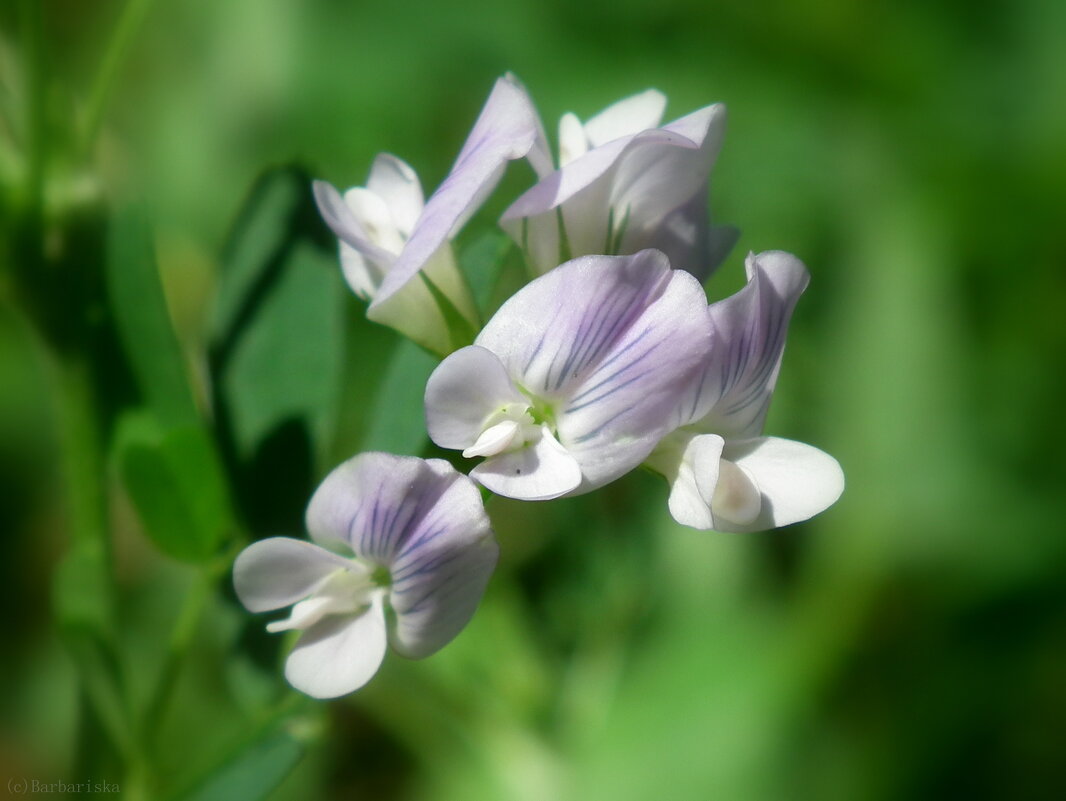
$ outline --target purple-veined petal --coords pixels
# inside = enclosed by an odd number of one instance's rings
[[[498,357],[490,351],[475,345],[455,351],[437,367],[428,379],[425,394],[426,423],[429,436],[439,446],[452,449],[466,449],[474,444],[482,432],[486,421],[494,412],[512,403],[524,404],[529,402],[514,385]]]
[[[340,697],[363,687],[378,670],[384,657],[387,641],[382,591],[373,593],[369,606],[359,615],[337,615],[325,617],[305,631],[286,660],[285,677],[294,688],[312,697],[322,699]]]
[[[407,163],[395,156],[387,153],[381,153],[374,160],[367,183],[367,189],[379,196],[384,200],[390,210],[392,218],[398,230],[405,238],[410,235],[422,211],[424,204],[422,188],[416,173]]]
[[[666,104],[666,96],[657,90],[650,89],[616,102],[588,120],[584,125],[584,132],[591,146],[595,148],[615,139],[659,127]]]
[[[493,535],[481,499],[472,481],[444,461],[437,459],[425,460],[382,453],[365,453],[344,463],[327,476],[312,498],[307,511],[307,526],[311,536],[320,541],[346,541],[359,558],[399,573],[413,550],[454,550]]]
[[[702,379],[682,402],[682,424],[690,423],[699,430],[719,433],[729,438],[752,437],[761,432],[777,377],[784,348],[788,324],[795,305],[808,283],[809,275],[803,264],[791,254],[773,251],[748,256],[746,266],[750,280],[746,286],[730,297],[711,305],[708,310],[713,333],[713,346]]]
[[[706,196],[708,179],[721,147],[725,129],[726,111],[724,104],[716,104],[694,112],[664,127],[664,131],[684,137],[684,143],[667,147],[656,144],[633,144],[618,164],[613,175],[610,203],[614,210],[615,224],[626,221],[621,243],[621,252],[631,252],[651,245],[656,230],[667,216],[692,201],[693,196]],[[705,228],[709,222],[705,215],[698,222]]]
[[[697,193],[705,192],[708,175],[720,149],[725,119],[725,106],[716,103],[663,127],[613,139],[585,153],[535,185],[507,209],[499,222],[517,242],[522,243],[523,225],[555,214],[560,205],[572,256],[593,253],[631,253],[655,245],[656,230],[671,213],[689,203]],[[534,266],[540,273],[552,268],[552,253],[546,252],[530,255]],[[697,222],[706,227],[706,219]]]
[[[251,612],[260,612],[283,608],[309,596],[335,571],[352,567],[351,561],[306,541],[282,537],[274,537],[258,541],[245,548],[236,558],[233,569],[235,591],[242,604]]]
[[[623,257],[589,256],[576,259],[537,279],[506,302],[478,336],[476,343],[496,354],[518,387],[551,407],[559,442],[577,459],[584,477],[583,492],[619,477],[641,461],[670,427],[677,394],[690,383],[706,359],[710,341],[703,290],[691,276],[671,269],[664,255],[654,250]]]
[[[540,120],[526,92],[516,80],[509,76],[498,80],[456,161],[449,175],[429,199],[402,252],[387,275],[371,308],[386,302],[417,275],[429,259],[462,225],[496,186],[508,161],[529,155],[543,137]]]
[[[806,520],[828,508],[839,498],[844,488],[844,476],[839,464],[833,457],[812,446],[790,440],[771,437],[758,437],[745,440],[727,441],[722,457],[743,469],[753,479],[761,494],[761,509],[756,519],[746,524],[739,524],[715,514],[715,528],[720,531],[750,532],[771,529]]]
[[[317,180],[313,182],[313,194],[319,210],[324,220],[338,238],[364,256],[380,264],[389,264],[395,258],[393,254],[373,243],[361,226],[339,191],[328,182]]]
[[[429,468],[442,479],[450,482],[431,513],[417,530],[404,538],[393,560],[389,601],[396,614],[389,640],[398,653],[413,658],[420,658],[431,654],[456,636],[473,615],[496,564],[499,552],[478,490],[472,481],[441,460],[428,460]]]
[[[473,469],[469,475],[494,493],[508,497],[531,501],[554,499],[575,490],[582,482],[582,471],[577,461],[552,435],[547,427],[543,427],[539,438],[521,449],[500,454],[487,459]]]

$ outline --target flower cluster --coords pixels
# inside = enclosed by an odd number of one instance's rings
[[[495,565],[498,550],[480,492],[535,502],[590,492],[643,465],[663,475],[669,483],[668,511],[678,523],[700,529],[755,532],[808,519],[833,504],[843,490],[843,473],[834,458],[809,445],[762,434],[792,312],[810,277],[800,260],[776,250],[746,257],[747,285],[733,296],[709,304],[701,282],[717,267],[737,239],[735,228],[710,225],[707,184],[724,136],[725,107],[713,104],[662,126],[665,97],[653,89],[623,100],[583,123],[571,113],[560,120],[558,162],[553,161],[539,116],[524,88],[510,75],[498,80],[449,174],[427,201],[413,168],[389,153],[376,157],[365,186],[341,191],[318,180],[313,193],[325,221],[337,236],[343,274],[354,293],[369,302],[367,314],[443,358],[424,388],[427,435],[440,447],[460,451],[468,476],[447,462],[378,453],[358,455],[329,474],[310,502],[306,523],[314,543],[279,537],[256,542],[239,556],[233,569],[237,595],[253,613],[293,606],[288,618],[267,625],[270,631],[303,631],[286,661],[286,677],[294,687],[314,697],[334,697],[358,689],[376,673],[389,643],[401,656],[426,657],[456,636],[473,614]],[[500,224],[524,255],[531,279],[483,324],[452,245],[461,229],[494,190],[510,160],[527,159],[538,181],[504,211]]]

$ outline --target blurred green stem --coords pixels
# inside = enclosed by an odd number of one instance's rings
[[[107,103],[116,77],[127,55],[133,39],[146,17],[153,0],[128,0],[115,27],[90,91],[85,119],[80,141],[81,152],[87,152],[92,145],[99,130]]]
[[[51,361],[58,408],[63,464],[69,503],[68,513],[72,544],[99,551],[105,565],[110,565],[110,545],[108,530],[104,460],[92,373],[84,355],[58,355],[53,350]]]
[[[142,737],[152,751],[155,745],[152,740],[162,729],[162,723],[182,664],[195,635],[201,617],[208,602],[214,594],[219,580],[227,573],[242,542],[218,556],[204,568],[186,594],[171,634],[166,657],[147,705],[141,723]]]

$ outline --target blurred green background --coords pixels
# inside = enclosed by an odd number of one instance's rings
[[[0,671],[0,779],[118,783],[126,797],[470,799],[1061,799],[1066,793],[1066,543],[1061,528],[1063,419],[1060,396],[1066,322],[1066,5],[1057,0],[718,2],[687,0],[345,3],[334,0],[24,0],[0,6],[0,237],[0,597],[7,621]],[[617,99],[652,86],[668,94],[670,119],[715,100],[729,105],[729,133],[711,182],[713,215],[742,229],[740,244],[708,288],[718,298],[741,285],[744,253],[778,248],[799,254],[813,275],[794,320],[767,432],[812,443],[840,459],[849,483],[841,502],[811,523],[743,537],[687,530],[670,521],[662,482],[639,472],[592,496],[540,505],[490,501],[503,560],[474,622],[450,647],[423,663],[391,656],[368,688],[331,705],[299,701],[280,686],[279,645],[231,596],[226,545],[269,534],[299,535],[303,503],[327,469],[363,448],[421,451],[420,381],[433,364],[369,322],[339,281],[331,238],[308,209],[307,176],[361,185],[375,153],[387,149],[415,166],[428,192],[445,176],[496,76],[511,69],[528,85],[550,133],[565,110],[587,117]],[[154,250],[191,402],[144,388],[154,360],[130,340],[130,314],[99,274]],[[142,498],[173,489],[154,455],[175,430],[199,483],[184,486],[189,518],[161,507],[159,526],[208,520],[218,540],[153,547]],[[102,556],[74,518],[88,505],[111,532]],[[483,220],[530,181],[527,168],[514,166]],[[63,443],[82,436],[95,459],[87,468]],[[102,479],[86,496],[65,487],[78,474]],[[256,285],[272,264],[303,266]],[[115,591],[91,583],[100,559]]]

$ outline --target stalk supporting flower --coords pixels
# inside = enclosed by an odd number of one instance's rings
[[[542,126],[527,93],[514,77],[508,75],[498,80],[447,178],[423,206],[421,188],[412,168],[393,156],[383,154],[376,160],[366,187],[349,190],[343,194],[326,182],[315,181],[314,194],[322,216],[341,241],[341,258],[346,278],[355,293],[371,301],[367,317],[394,328],[430,350],[443,355],[472,340],[479,323],[470,292],[456,266],[450,241],[497,185],[509,160],[528,157],[540,174],[550,169]]]
[[[709,307],[706,314],[714,343],[700,378],[686,391],[677,407],[677,428],[661,440],[647,463],[670,481],[669,511],[679,523],[697,528],[725,531],[756,531],[783,526],[810,518],[832,505],[843,491],[844,477],[837,460],[810,445],[761,435],[783,354],[788,323],[797,301],[809,282],[808,271],[798,259],[784,252],[767,252],[747,257],[748,284],[736,294]]]
[[[286,661],[285,676],[295,689],[317,698],[333,698],[359,689],[377,672],[389,643],[403,657],[427,657],[455,637],[471,618],[497,561],[498,549],[476,485],[442,460],[428,460],[368,452],[341,464],[322,482],[309,504],[305,521],[314,543],[280,536],[253,543],[238,556],[234,566],[234,583],[239,600],[253,613],[293,606],[288,618],[268,624],[268,631],[299,630],[303,632]]]
[[[542,500],[590,491],[623,475],[646,458],[660,438],[672,428],[678,395],[692,382],[707,359],[711,334],[706,322],[706,298],[698,282],[689,274],[671,270],[665,255],[651,249],[626,257],[586,256],[567,263],[530,283],[504,304],[479,335],[473,346],[457,351],[442,362],[428,380],[425,397],[429,436],[440,446],[462,450],[466,457],[485,457],[469,475],[494,493],[527,500]]]
[[[737,239],[732,227],[710,227],[707,204],[707,180],[720,150],[726,118],[725,105],[715,103],[659,128],[666,100],[659,91],[649,90],[617,102],[582,125],[574,114],[563,115],[559,131],[560,167],[515,201],[502,216],[501,224],[527,252],[531,264],[539,274],[551,269],[563,258],[595,253],[626,254],[650,247],[664,251],[673,266],[687,270],[702,280],[724,257]]]

